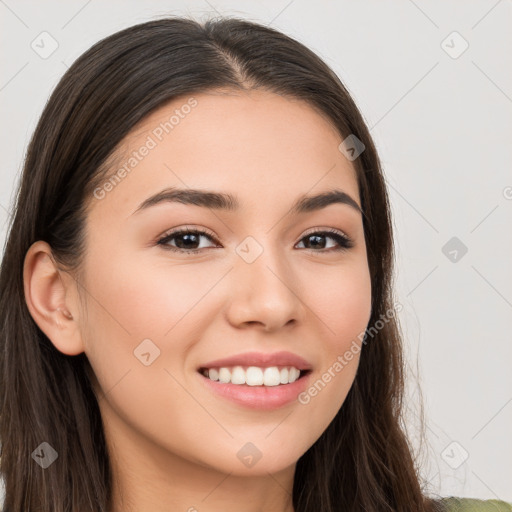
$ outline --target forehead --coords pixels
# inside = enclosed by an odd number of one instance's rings
[[[111,184],[104,200],[100,201],[102,208],[114,201],[135,209],[140,199],[165,187],[172,186],[223,190],[238,195],[245,204],[266,199],[275,203],[283,200],[283,193],[292,196],[317,192],[331,187],[342,188],[358,201],[358,190],[355,169],[338,149],[342,137],[328,119],[306,102],[265,91],[223,91],[219,90],[177,98],[156,110],[135,127],[121,143],[108,170]]]

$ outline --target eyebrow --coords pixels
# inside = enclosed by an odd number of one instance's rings
[[[223,210],[231,212],[236,212],[240,208],[240,204],[236,197],[228,193],[222,193],[205,190],[193,189],[179,189],[171,187],[163,190],[151,196],[142,202],[132,214],[145,210],[155,205],[170,202],[175,202],[218,210]],[[304,195],[298,198],[291,208],[290,213],[297,214],[320,210],[332,204],[344,204],[349,206],[358,212],[363,213],[361,208],[351,196],[342,190],[335,189],[310,196]]]

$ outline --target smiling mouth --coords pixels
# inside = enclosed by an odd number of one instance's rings
[[[235,366],[233,367],[203,368],[198,369],[199,373],[210,380],[225,384],[258,387],[271,387],[290,384],[299,380],[311,372],[311,370],[300,370],[292,366],[276,366],[263,368],[254,366]]]

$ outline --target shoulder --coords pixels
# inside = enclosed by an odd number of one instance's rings
[[[492,500],[483,500],[468,498],[449,497],[442,499],[442,503],[447,506],[447,512],[512,512],[512,504],[504,501],[491,499]]]

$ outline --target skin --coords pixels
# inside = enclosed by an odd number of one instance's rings
[[[91,198],[88,206],[85,261],[80,278],[56,266],[47,242],[37,241],[26,254],[24,279],[27,304],[36,322],[58,350],[71,356],[85,352],[92,366],[106,436],[114,466],[115,511],[157,512],[172,511],[226,512],[239,511],[241,503],[245,512],[293,512],[291,495],[296,461],[321,435],[341,407],[354,380],[359,362],[359,352],[306,406],[296,401],[272,411],[261,411],[233,403],[204,388],[196,369],[201,363],[247,351],[274,352],[286,349],[303,357],[313,365],[312,384],[352,345],[368,323],[371,311],[371,286],[361,214],[346,204],[333,204],[321,210],[291,216],[288,212],[298,197],[339,188],[361,205],[354,167],[337,148],[343,139],[333,126],[307,103],[262,91],[214,91],[194,96],[198,104],[104,199]],[[237,213],[175,203],[162,203],[133,215],[142,200],[169,186],[206,189],[236,195],[242,207]],[[211,230],[216,240],[200,237],[200,254],[175,253],[155,243],[172,229],[186,226]],[[141,147],[155,128],[186,101],[185,97],[159,108],[131,132],[117,153],[120,158]],[[328,236],[321,239],[325,246],[306,245],[305,234],[330,227],[348,235],[355,245],[351,249],[325,252],[338,243]],[[262,246],[262,254],[249,265],[235,250],[250,235]],[[147,367],[133,355],[143,339],[151,339],[161,354]],[[251,468],[241,463],[236,453],[250,441],[263,455]],[[174,238],[168,246],[184,241]]]

